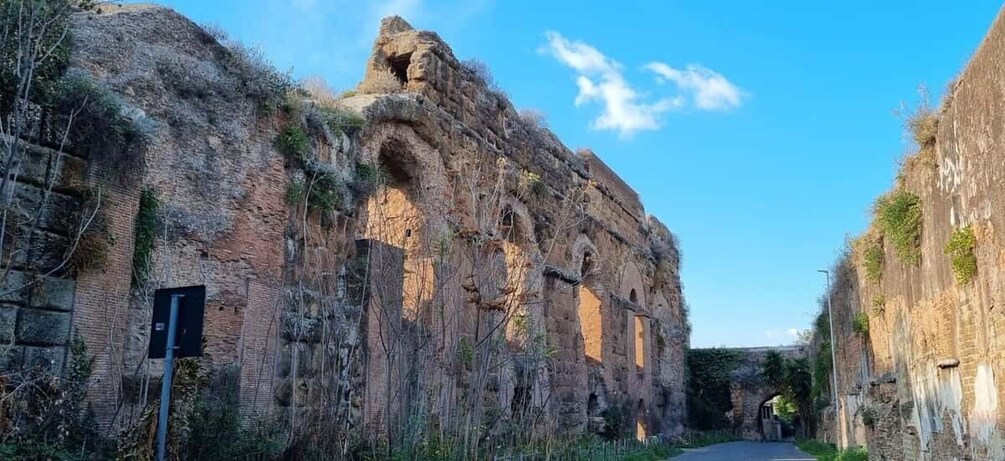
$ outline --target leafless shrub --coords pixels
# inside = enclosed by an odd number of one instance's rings
[[[548,129],[548,124],[546,115],[541,111],[534,109],[525,108],[520,110],[518,113],[521,120],[530,127],[535,130],[544,130]]]
[[[304,79],[301,86],[315,102],[323,106],[333,108],[338,106],[338,102],[340,98],[332,88],[319,76],[311,76]]]
[[[386,94],[399,92],[403,90],[402,84],[393,73],[390,69],[373,73],[361,82],[357,89],[359,93],[366,94]]]

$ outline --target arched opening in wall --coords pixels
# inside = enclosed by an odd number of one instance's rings
[[[638,374],[643,374],[646,366],[645,339],[646,331],[644,318],[642,316],[636,315],[634,320],[635,324],[635,362]]]
[[[601,300],[592,287],[594,277],[593,273],[594,269],[593,254],[588,251],[583,253],[582,261],[580,269],[581,279],[578,292],[579,298],[578,312],[584,344],[584,352],[588,361],[596,363],[602,363],[602,344],[603,320],[601,312]]]
[[[776,393],[763,400],[759,406],[757,420],[758,430],[763,440],[770,441],[788,440],[794,438],[801,421],[797,406],[782,394]]]
[[[387,60],[388,65],[391,72],[403,87],[407,82],[408,78],[407,71],[410,65],[411,53],[389,57]]]
[[[420,204],[424,201],[420,194],[419,180],[420,166],[406,143],[397,139],[389,139],[381,145],[378,155],[378,162],[383,181],[380,188],[369,196],[367,200],[364,237],[380,241],[403,249],[405,253],[404,272],[404,282],[401,288],[403,297],[403,316],[410,320],[416,320],[431,301],[434,284],[433,260],[423,254],[426,247],[425,216]]]
[[[502,207],[498,225],[498,234],[502,239],[502,247],[506,269],[505,291],[507,295],[507,314],[512,318],[507,327],[507,338],[514,347],[524,346],[531,336],[530,312],[527,308],[529,304],[536,302],[536,294],[528,292],[529,277],[532,266],[533,245],[527,220],[515,211],[512,205],[507,204]]]
[[[648,436],[648,424],[646,418],[646,410],[644,400],[640,399],[638,402],[636,410],[636,438],[639,440],[645,440]]]
[[[598,415],[599,405],[598,397],[596,393],[590,393],[587,404],[587,417],[594,417]]]
[[[629,300],[634,304],[638,304],[638,298],[636,290],[634,288],[630,290]]]

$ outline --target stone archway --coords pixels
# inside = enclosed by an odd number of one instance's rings
[[[765,382],[761,374],[762,364],[769,353],[776,352],[786,359],[804,358],[807,350],[802,346],[784,346],[778,347],[707,349],[693,349],[692,351],[711,353],[715,352],[724,353],[732,357],[729,361],[729,401],[731,408],[728,412],[728,423],[736,435],[746,440],[761,440],[765,439],[763,431],[764,426],[761,420],[762,408],[767,401],[780,394],[781,390]]]

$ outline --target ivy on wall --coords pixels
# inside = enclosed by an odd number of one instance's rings
[[[729,422],[725,415],[732,407],[730,391],[731,374],[741,360],[741,352],[725,349],[695,349],[687,351],[686,370],[686,379],[688,426],[693,429],[702,430],[716,430],[729,428]]]

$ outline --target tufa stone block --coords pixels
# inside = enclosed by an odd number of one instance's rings
[[[19,310],[16,332],[18,342],[27,344],[53,346],[57,345],[61,346],[67,344],[71,329],[71,316],[67,313],[46,311],[28,308],[24,308]]]
[[[0,301],[7,302],[24,302],[23,293],[27,278],[23,272],[15,270],[8,270],[4,276],[2,269],[0,272],[0,297]]]
[[[24,351],[23,366],[27,368],[34,368],[54,374],[61,374],[66,354],[66,347],[41,347],[25,346]]]
[[[7,305],[0,305],[0,344],[10,344],[13,342],[15,335],[15,330],[18,310],[17,306]],[[0,345],[0,349],[4,346]]]
[[[0,348],[0,370],[15,370],[20,368],[23,362],[24,350],[23,346],[4,346]]]
[[[41,308],[52,309],[65,312],[73,311],[75,283],[73,280],[52,277],[43,277],[33,288],[31,299],[31,306]]]

